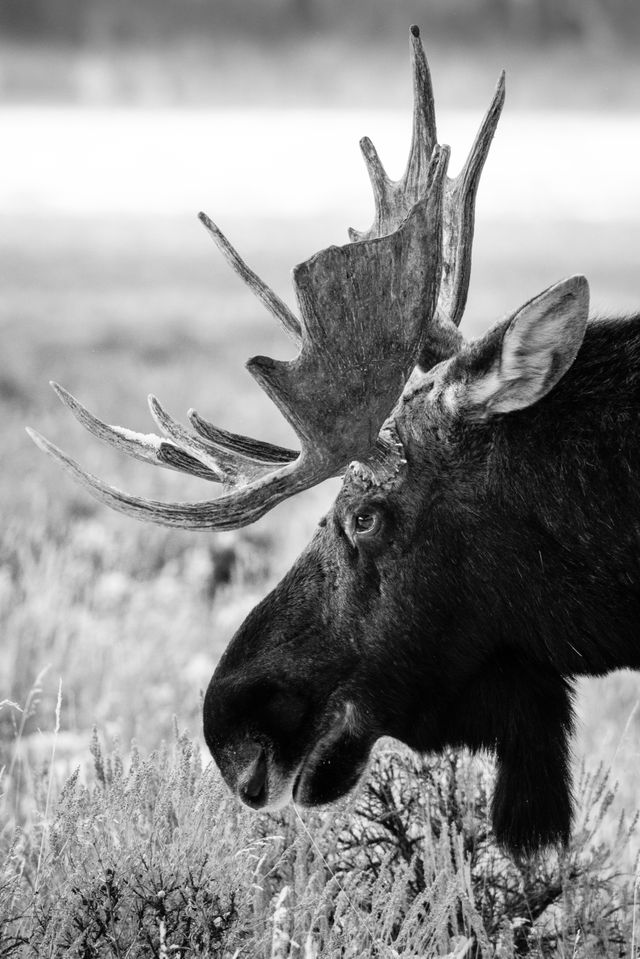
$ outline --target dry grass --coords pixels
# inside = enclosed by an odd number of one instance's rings
[[[229,795],[212,764],[203,769],[199,751],[188,735],[175,731],[172,742],[143,757],[135,745],[126,759],[116,746],[106,750],[95,732],[90,746],[94,765],[86,785],[78,769],[57,790],[55,809],[49,803],[55,771],[43,768],[35,778],[34,819],[25,830],[0,833],[0,944],[3,956],[164,957],[169,955],[277,959],[377,956],[392,959],[534,956],[598,959],[625,952],[635,933],[635,877],[619,869],[634,824],[621,824],[611,844],[598,841],[598,830],[613,798],[605,775],[581,776],[581,812],[571,847],[565,853],[514,864],[494,847],[488,823],[491,770],[456,754],[426,762],[388,745],[378,751],[367,781],[355,794],[330,809],[304,813],[294,809],[275,815],[253,815]]]

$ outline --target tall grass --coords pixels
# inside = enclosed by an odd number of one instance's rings
[[[92,739],[93,769],[77,769],[60,784],[52,765],[34,779],[34,817],[28,829],[6,827],[0,836],[0,944],[2,956],[144,957],[148,956],[321,957],[551,956],[600,957],[626,954],[635,934],[635,877],[619,869],[636,823],[621,821],[613,844],[598,841],[598,832],[613,797],[607,775],[580,774],[581,811],[571,847],[562,853],[514,863],[496,848],[489,829],[490,766],[461,754],[425,761],[389,743],[380,748],[360,791],[330,810],[302,811],[294,809],[274,815],[253,815],[229,795],[212,763],[203,764],[199,748],[187,734],[176,731],[171,742],[144,756],[134,744],[125,759],[117,745],[105,748],[96,732]],[[52,782],[57,793],[55,807],[50,806]]]

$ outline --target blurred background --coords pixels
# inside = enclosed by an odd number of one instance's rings
[[[62,689],[58,760],[72,767],[85,756],[93,723],[104,735],[153,747],[170,732],[174,716],[198,735],[200,698],[221,651],[244,615],[291,563],[336,492],[331,483],[284,504],[247,531],[213,536],[159,530],[113,515],[82,493],[31,445],[22,427],[33,425],[106,479],[144,496],[185,499],[211,496],[201,484],[118,457],[88,437],[58,404],[46,381],[58,379],[100,417],[144,432],[152,428],[144,397],[154,391],[176,416],[193,406],[219,425],[284,444],[293,442],[287,426],[242,367],[248,356],[260,353],[286,358],[291,348],[273,322],[222,261],[194,216],[202,208],[215,219],[257,273],[291,303],[290,267],[329,243],[346,241],[346,227],[367,227],[373,214],[370,191],[356,142],[370,134],[392,176],[400,176],[407,156],[412,111],[407,27],[420,24],[433,75],[441,141],[452,144],[452,172],[461,166],[502,68],[507,68],[507,103],[480,187],[472,283],[464,328],[472,336],[563,275],[583,271],[590,280],[595,312],[618,313],[640,309],[640,7],[635,0],[57,0],[4,0],[0,7],[0,398],[3,432],[0,510],[0,766],[26,771],[49,751],[60,679]],[[639,785],[640,680],[634,674],[580,684],[578,754],[615,763],[628,805],[635,803]]]
[[[0,12],[0,29],[3,34],[1,89],[8,99],[104,103],[120,102],[250,104],[331,104],[396,105],[404,74],[392,50],[411,22],[419,23],[430,42],[430,55],[442,78],[441,105],[475,105],[482,96],[474,81],[490,73],[494,54],[504,66],[518,65],[512,76],[512,94],[517,104],[557,107],[570,104],[584,108],[634,105],[633,79],[638,79],[638,64],[634,52],[640,32],[640,10],[633,0],[370,0],[83,0],[4,0]]]

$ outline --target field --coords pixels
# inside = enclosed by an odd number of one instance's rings
[[[419,842],[405,823],[412,853],[397,863],[379,838],[371,845],[380,862],[363,866],[344,835],[362,836],[363,809],[375,793],[365,790],[330,817],[248,817],[226,797],[212,767],[201,768],[200,701],[216,661],[244,615],[291,563],[335,493],[333,482],[284,504],[249,530],[215,536],[159,530],[111,514],[80,491],[31,445],[22,428],[34,426],[96,473],[135,493],[160,498],[206,498],[200,483],[122,459],[89,438],[58,404],[46,381],[58,379],[101,417],[145,432],[152,427],[144,397],[153,391],[176,416],[193,406],[214,423],[284,444],[293,442],[287,427],[242,367],[249,355],[289,356],[290,344],[219,258],[197,224],[184,218],[31,215],[5,216],[0,241],[0,399],[3,428],[3,465],[0,477],[0,852],[0,955],[342,955],[503,955],[524,954],[520,915],[554,880],[551,865],[529,873],[506,864],[487,841],[479,842],[472,869],[463,861],[470,820],[486,824],[487,763],[417,767],[402,752],[392,760],[386,803],[397,803],[397,783],[410,787],[419,780],[434,802]],[[640,780],[638,676],[622,674],[579,684],[576,766],[605,764],[622,786],[610,809],[605,785],[597,797],[579,788],[580,820],[591,817],[559,871],[567,882],[556,897],[554,955],[629,955],[636,926],[632,902],[635,839],[616,838],[620,807],[635,813]],[[464,327],[474,334],[550,282],[575,271],[589,276],[597,309],[615,312],[639,305],[640,220],[625,216],[609,221],[482,220],[478,227],[472,291]],[[279,292],[290,299],[288,269],[328,239],[342,241],[345,221],[242,216],[224,226],[250,264]],[[490,936],[484,896],[490,874],[501,889],[532,893],[504,904]],[[616,953],[603,912],[620,895],[617,933],[628,951]],[[448,783],[459,799],[458,817],[434,814]],[[190,927],[184,932],[179,893],[190,885]],[[385,763],[374,769],[373,785],[385,782]],[[125,938],[138,922],[147,939]],[[448,818],[459,831],[448,843]],[[416,852],[424,870],[416,880]]]

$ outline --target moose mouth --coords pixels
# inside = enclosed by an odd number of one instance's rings
[[[299,766],[293,783],[292,798],[295,803],[304,806],[311,806],[327,804],[341,797],[354,787],[359,780],[369,755],[372,745],[355,734],[355,711],[351,703],[347,702],[335,718],[328,731],[320,737]]]
[[[371,744],[355,735],[354,712],[352,704],[347,702],[332,714],[328,729],[320,736],[299,763],[288,773],[281,768],[270,747],[262,748],[245,771],[237,791],[243,802],[254,810],[271,811],[282,809],[292,802],[302,806],[324,805],[338,799],[355,786],[368,759]]]

